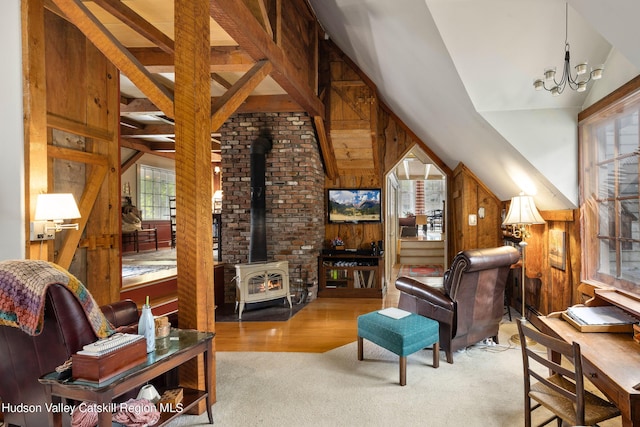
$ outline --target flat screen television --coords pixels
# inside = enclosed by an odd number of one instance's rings
[[[334,189],[328,189],[327,200],[328,198],[328,223],[370,223],[381,222],[382,218],[381,201],[381,189],[355,189],[338,188]]]

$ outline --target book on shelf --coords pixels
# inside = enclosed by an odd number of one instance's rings
[[[375,271],[370,271],[369,274],[368,282],[367,287],[369,288],[373,288],[375,287],[374,283],[375,277]]]

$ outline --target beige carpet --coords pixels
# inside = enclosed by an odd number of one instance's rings
[[[506,427],[523,426],[522,366],[520,349],[509,342],[509,338],[516,330],[514,322],[507,322],[501,327],[500,338],[501,344],[496,346],[478,345],[455,354],[453,366],[445,362],[442,352],[440,368],[434,370],[431,366],[432,356],[430,351],[421,351],[408,357],[407,384],[404,388],[398,385],[398,357],[365,340],[365,361],[357,362],[355,342],[323,354],[283,353],[217,352],[217,402],[213,407],[214,422],[218,426],[423,426],[431,427],[450,426]],[[206,414],[199,416],[183,416],[170,425],[175,426],[199,425],[207,422]],[[620,426],[622,421],[618,418],[600,425],[609,427]]]

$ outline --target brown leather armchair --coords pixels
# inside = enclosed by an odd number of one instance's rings
[[[47,401],[43,387],[37,379],[44,374],[53,371],[84,345],[97,340],[96,335],[87,320],[86,315],[77,299],[65,286],[58,284],[48,286],[45,305],[44,326],[40,335],[31,336],[17,328],[0,325],[0,398],[4,404],[17,405],[21,403],[28,405],[41,405],[43,411],[27,412],[16,412],[4,411],[4,422],[9,425],[28,426],[48,426],[48,415],[43,405]],[[123,327],[124,332],[137,331],[138,313],[136,304],[129,299],[100,307],[107,318],[115,328]]]
[[[457,254],[448,270],[444,273],[443,288],[436,288],[407,277],[399,277],[396,281],[396,288],[400,290],[399,308],[439,321],[440,347],[445,351],[448,363],[453,363],[453,352],[474,344],[490,336],[497,344],[499,327],[504,311],[504,290],[510,266],[518,261],[520,256],[517,249],[507,246],[494,248],[467,250]]]

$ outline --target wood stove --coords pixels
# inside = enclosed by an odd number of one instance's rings
[[[241,264],[235,265],[236,271],[236,309],[239,313],[239,319],[241,319],[245,304],[266,301],[285,297],[292,309],[292,305],[289,284],[288,261],[279,261],[277,262],[261,262]]]

